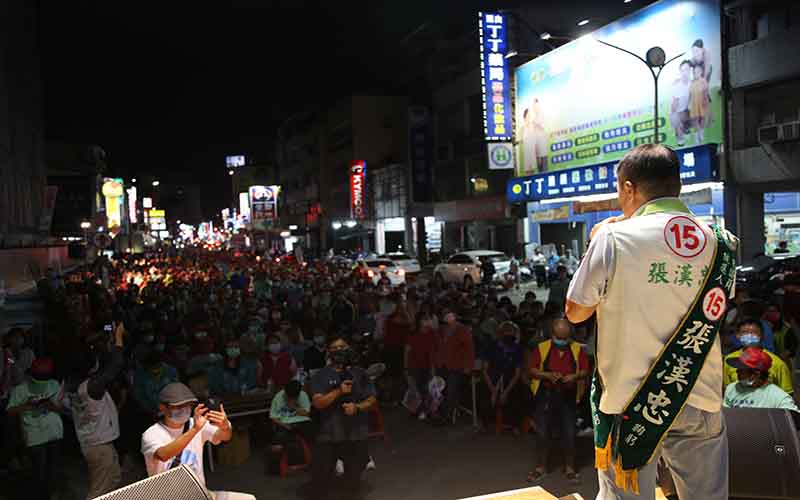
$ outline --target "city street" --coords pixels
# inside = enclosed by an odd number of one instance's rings
[[[409,417],[403,408],[385,410],[387,440],[370,440],[370,451],[378,468],[366,474],[368,500],[449,500],[529,486],[524,480],[532,465],[534,440],[532,435],[516,438],[510,433],[481,435],[474,433],[468,416],[455,427],[436,427]],[[249,492],[261,500],[299,500],[302,487],[310,478],[309,473],[296,473],[285,479],[265,474],[264,448],[253,448],[247,462],[239,466],[227,466],[217,463],[215,472],[210,472],[206,462],[206,478],[210,489]],[[587,500],[595,497],[597,490],[596,474],[592,466],[591,438],[585,437],[577,440],[579,469],[582,477],[579,485],[571,484],[559,470],[553,470],[540,485],[557,496],[578,492]],[[86,475],[84,462],[73,453],[65,459],[61,472],[66,484],[59,492],[58,500],[81,499],[85,497]],[[30,478],[15,476],[10,480],[0,477],[4,485],[0,492],[0,499],[7,500],[23,498]],[[124,479],[126,484],[144,476],[143,462],[128,467]],[[553,457],[553,464],[559,464],[559,457]]]

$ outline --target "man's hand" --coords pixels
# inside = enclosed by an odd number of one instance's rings
[[[194,411],[194,426],[195,430],[200,431],[208,420],[208,415],[209,411],[204,404],[199,404]]]
[[[222,430],[228,430],[230,427],[230,423],[225,412],[222,404],[220,404],[220,411],[209,411],[206,415],[207,420],[217,427]]]
[[[561,374],[553,372],[546,372],[544,376],[544,379],[549,381],[553,383],[557,383],[561,380],[562,376]]]
[[[622,221],[626,219],[624,215],[615,216],[605,219],[594,225],[591,232],[590,236],[590,240],[594,237],[597,231],[603,226],[610,224],[616,223]]]
[[[354,403],[344,403],[343,402],[342,407],[344,411],[347,416],[352,416],[356,414],[358,410],[356,404]]]
[[[353,385],[353,381],[351,380],[346,380],[341,383],[340,388],[342,394],[351,394],[352,392]]]
[[[562,383],[567,384],[573,382],[577,380],[577,374],[568,374],[570,375],[563,376],[560,380],[559,382]]]
[[[125,331],[124,325],[121,320],[116,326],[114,333],[114,338],[115,346],[119,347],[123,347],[123,342]]]

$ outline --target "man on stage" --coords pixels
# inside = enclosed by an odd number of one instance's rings
[[[590,246],[568,290],[566,312],[569,321],[579,324],[597,312],[597,370],[591,388],[599,487],[598,499],[655,499],[657,459],[662,456],[671,472],[680,498],[728,499],[728,443],[721,409],[723,370],[718,331],[735,282],[734,237],[699,221],[678,197],[681,190],[679,161],[674,151],[662,145],[642,145],[629,152],[618,165],[617,191],[623,215],[603,221],[593,229]]]

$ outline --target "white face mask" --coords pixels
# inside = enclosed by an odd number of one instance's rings
[[[172,410],[169,415],[170,420],[178,424],[182,425],[186,423],[189,419],[191,415],[191,408],[187,407],[175,410]]]
[[[270,343],[268,346],[269,351],[274,354],[277,354],[281,352],[281,344],[277,343]]]

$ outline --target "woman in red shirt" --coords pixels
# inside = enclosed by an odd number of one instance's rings
[[[405,350],[404,364],[406,375],[411,378],[423,400],[427,394],[427,386],[434,373],[434,363],[436,334],[432,317],[428,314],[417,317],[416,327],[408,338]],[[427,418],[423,407],[417,414],[421,420]]]

